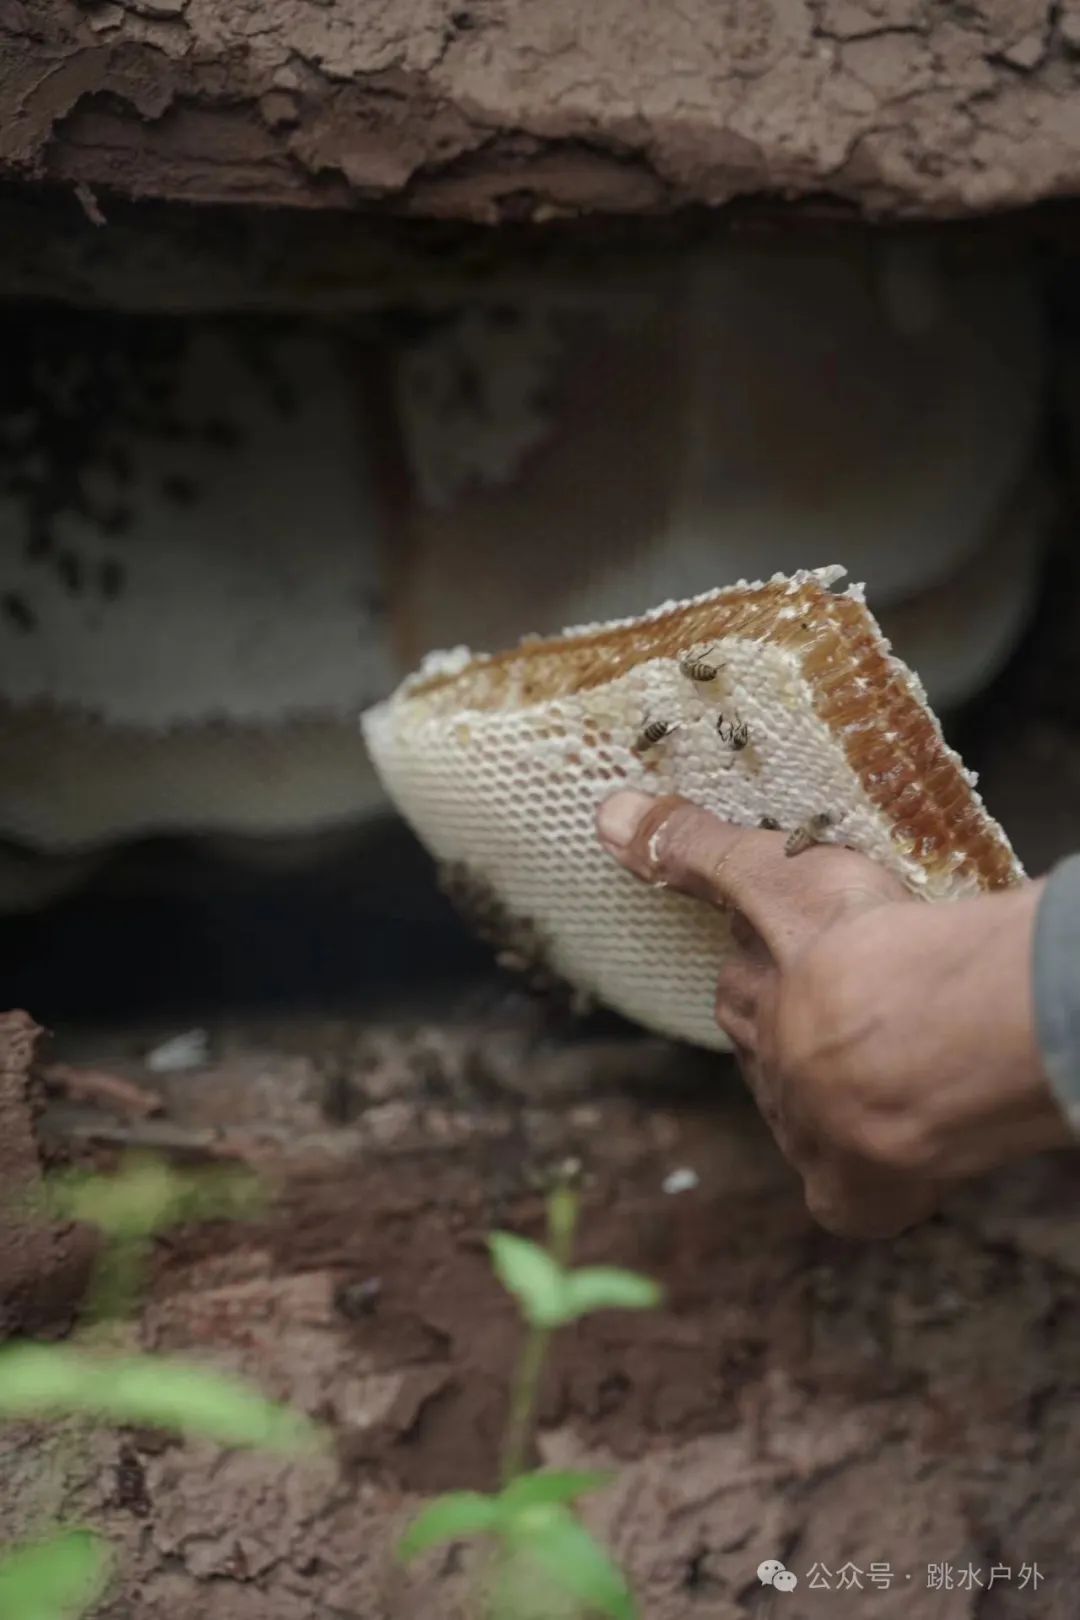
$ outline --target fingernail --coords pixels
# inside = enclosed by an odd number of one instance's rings
[[[603,802],[597,813],[597,828],[601,842],[613,853],[621,852],[632,842],[644,816],[654,801],[646,794],[631,790],[625,790],[617,793]]]

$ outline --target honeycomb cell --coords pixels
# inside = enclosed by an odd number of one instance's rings
[[[711,1014],[716,974],[730,948],[729,919],[703,903],[640,883],[610,860],[594,836],[595,807],[618,783],[683,794],[728,820],[755,827],[766,814],[788,831],[823,812],[832,816],[830,837],[864,851],[893,870],[913,894],[939,901],[1015,882],[1022,872],[1002,831],[987,815],[957,757],[946,746],[917,681],[891,656],[860,597],[832,593],[833,575],[826,571],[719,591],[627,622],[538,641],[414,684],[364,716],[365,737],[388,792],[439,860],[456,862],[520,924],[544,940],[546,962],[559,977],[653,1029],[711,1047],[725,1045]],[[678,669],[681,648],[702,643],[725,665],[725,691],[709,701]],[[723,711],[748,724],[750,746],[735,753],[716,734],[716,716]],[[659,717],[674,729],[644,756],[634,750],[644,724]]]

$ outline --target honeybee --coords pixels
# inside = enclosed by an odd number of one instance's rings
[[[721,742],[735,752],[741,752],[749,743],[749,728],[747,722],[737,719],[726,719],[722,713],[717,717],[716,730]]]
[[[653,747],[677,729],[680,723],[657,719],[647,723],[638,736],[633,746],[635,753],[642,753]]]
[[[784,851],[786,856],[795,856],[823,840],[824,836],[834,822],[834,818],[829,812],[822,812],[812,816],[800,826],[793,830],[786,841]]]
[[[708,662],[701,656],[693,654],[688,654],[680,660],[679,667],[680,671],[684,676],[692,681],[703,683],[712,681],[725,666]],[[712,648],[707,648],[705,652],[710,652]]]

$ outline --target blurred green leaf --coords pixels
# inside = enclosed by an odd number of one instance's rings
[[[512,1550],[526,1554],[540,1566],[548,1580],[572,1596],[583,1608],[612,1616],[614,1620],[634,1620],[635,1606],[628,1586],[617,1565],[566,1506],[544,1505],[530,1508],[517,1515],[506,1529]]]
[[[565,1320],[566,1296],[566,1274],[545,1250],[530,1241],[506,1232],[494,1232],[489,1238],[495,1272],[501,1282],[519,1301],[528,1320],[537,1327],[555,1327]]]
[[[511,1551],[504,1546],[492,1562],[483,1585],[484,1597],[480,1612],[486,1620],[584,1620],[583,1610],[579,1602],[553,1580],[542,1565],[531,1556],[527,1548]]]
[[[424,1508],[399,1541],[397,1553],[404,1562],[437,1545],[473,1536],[493,1529],[499,1516],[497,1499],[474,1492],[463,1491],[441,1496]]]
[[[498,1499],[503,1512],[512,1515],[534,1506],[570,1503],[585,1495],[604,1488],[614,1480],[612,1472],[592,1471],[563,1471],[545,1470],[519,1476],[505,1488]]]
[[[107,1542],[90,1533],[74,1531],[53,1536],[47,1540],[17,1548],[0,1559],[0,1620],[71,1620],[87,1611],[104,1592],[111,1564],[111,1557]]]
[[[547,1212],[549,1241],[553,1255],[565,1266],[570,1256],[578,1213],[578,1196],[565,1181],[561,1181],[553,1188],[548,1197]]]
[[[110,1237],[124,1239],[147,1236],[176,1221],[176,1212],[185,1188],[183,1178],[162,1162],[149,1160],[137,1162],[113,1176],[92,1175],[77,1173],[51,1178],[46,1184],[44,1195],[48,1209],[57,1216],[94,1225]]]
[[[233,1378],[154,1356],[99,1356],[68,1347],[24,1344],[0,1350],[0,1417],[19,1417],[76,1412],[109,1422],[143,1424],[207,1436],[227,1445],[241,1445],[288,1451],[311,1451],[321,1444],[318,1430],[306,1418],[266,1399]]]
[[[131,1158],[119,1173],[108,1176],[78,1172],[48,1177],[40,1198],[49,1215],[93,1224],[112,1239],[125,1240],[149,1236],[171,1225],[192,1220],[243,1216],[253,1212],[261,1198],[258,1180],[246,1171],[180,1172],[156,1158]]]
[[[598,1266],[578,1269],[567,1276],[564,1287],[566,1311],[563,1321],[569,1321],[601,1309],[651,1309],[662,1303],[662,1291],[651,1279],[614,1267]]]
[[[151,1252],[152,1238],[140,1236],[114,1236],[102,1244],[96,1260],[90,1288],[83,1306],[84,1320],[99,1321],[120,1318],[134,1313],[145,1278],[145,1269]]]

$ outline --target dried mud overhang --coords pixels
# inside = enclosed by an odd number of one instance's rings
[[[597,213],[648,214],[748,197],[827,197],[869,217],[953,217],[1011,208],[1080,191],[1080,0],[726,0],[657,5],[641,0],[393,0],[0,0],[0,180],[47,180],[85,188],[85,195],[314,209],[386,206],[416,216],[487,222]]]

